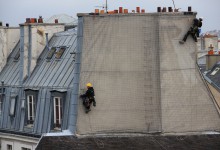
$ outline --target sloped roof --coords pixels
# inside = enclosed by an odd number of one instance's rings
[[[170,136],[158,136],[124,137],[104,137],[96,138],[98,137],[84,138],[77,138],[73,136],[51,137],[43,137],[35,150],[85,150],[89,149],[96,150],[100,149],[109,150],[165,150],[196,150],[194,149],[201,150],[219,150],[220,146],[220,134],[213,134],[211,135],[192,135]]]
[[[54,23],[55,19],[59,19],[58,20],[59,23],[63,23],[67,25],[77,25],[77,19],[72,17],[73,16],[66,15],[68,14],[57,14],[59,15],[54,15],[44,21],[46,23]]]
[[[21,42],[18,42],[14,49],[11,53],[7,59],[7,62],[3,69],[0,73],[0,79],[2,82],[3,80],[5,85],[18,85],[19,83],[19,60],[15,60],[14,57],[17,57],[15,56],[19,53],[20,43]]]
[[[220,62],[219,62],[215,64],[214,67],[210,70],[212,71],[209,71],[206,75],[206,77],[210,79],[213,84],[219,88],[220,91]]]
[[[56,59],[54,55],[51,59],[47,59],[47,57],[50,51],[45,48],[44,50],[38,59],[38,63],[30,77],[24,84],[27,87],[55,87],[66,88],[72,85],[73,76],[74,64],[74,52],[76,49],[77,42],[76,38],[77,36],[76,31],[72,30],[71,31],[67,31],[59,33],[56,33],[52,38],[49,43],[49,47],[55,47],[53,48],[62,47],[66,47],[66,48],[63,54],[60,59]]]

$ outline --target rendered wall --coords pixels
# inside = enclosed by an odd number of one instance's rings
[[[24,68],[23,77],[27,76],[28,74],[28,69],[29,71],[29,76],[35,67],[37,60],[39,56],[43,50],[46,45],[46,38],[45,33],[48,33],[48,39],[50,39],[53,35],[55,33],[59,32],[64,31],[64,25],[62,24],[21,24],[20,26],[22,27],[23,25],[24,29]]]
[[[0,27],[0,72],[5,65],[7,60],[7,58],[17,43],[18,43],[20,34],[19,33],[19,28],[14,28],[12,27],[8,28],[4,27]]]
[[[184,45],[178,44],[188,30],[193,21],[195,15],[185,15],[182,13],[154,13],[150,14],[132,14],[91,16],[87,15],[82,15],[84,24],[78,28],[83,28],[83,37],[80,79],[80,89],[85,88],[86,83],[90,82],[94,84],[96,95],[97,107],[92,107],[92,111],[85,115],[80,98],[79,103],[77,123],[77,134],[120,132],[139,132],[143,133],[160,132],[183,132],[213,130],[220,130],[220,120],[219,115],[197,69],[196,60],[196,44],[190,36]]]
[[[164,132],[184,132],[197,131],[216,130],[220,130],[220,120],[219,115],[210,95],[199,73],[198,68],[196,64],[196,53],[197,49],[196,44],[190,36],[188,38],[185,44],[182,45],[178,43],[182,38],[189,28],[194,16],[188,16],[180,15],[174,16],[164,15],[160,17],[160,28],[159,32],[160,54],[160,69],[161,91],[162,127]]]
[[[81,134],[99,132],[156,132],[161,131],[160,103],[159,86],[159,81],[158,54],[158,42],[157,25],[157,20],[154,15],[142,16],[129,15],[131,16],[110,16],[96,17],[88,16],[84,17],[83,35],[82,58],[80,81],[80,88],[83,89],[88,81],[94,84],[96,95],[97,106],[87,115],[84,111],[80,100],[79,113],[77,123],[77,132]]]

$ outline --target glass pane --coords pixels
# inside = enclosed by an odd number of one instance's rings
[[[15,112],[15,105],[16,99],[14,98],[11,99],[10,110],[10,116],[14,116]]]
[[[54,47],[49,50],[51,51],[49,51],[46,59],[51,59],[53,56],[56,50],[56,48]]]
[[[55,57],[56,59],[60,59],[64,52],[66,48],[65,47],[61,47],[56,53]]]

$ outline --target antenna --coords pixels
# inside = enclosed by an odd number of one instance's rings
[[[106,0],[106,3],[102,5],[104,6],[94,6],[96,7],[100,7],[104,9],[105,9],[106,13],[108,10],[108,0]]]
[[[106,13],[108,10],[108,1],[106,0],[106,4],[105,9],[106,7]]]
[[[176,9],[175,5],[174,0],[171,1],[173,1],[174,9]]]

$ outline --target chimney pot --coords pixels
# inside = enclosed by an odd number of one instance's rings
[[[123,7],[119,7],[119,13],[123,13]]]
[[[136,12],[139,13],[140,13],[140,7],[136,7]]]
[[[58,23],[58,19],[55,19],[55,23]]]
[[[172,7],[168,7],[168,11],[170,12],[174,12],[173,11]]]
[[[188,12],[191,12],[192,11],[192,7],[190,5],[188,8]]]
[[[161,12],[161,7],[157,7],[157,12]]]

